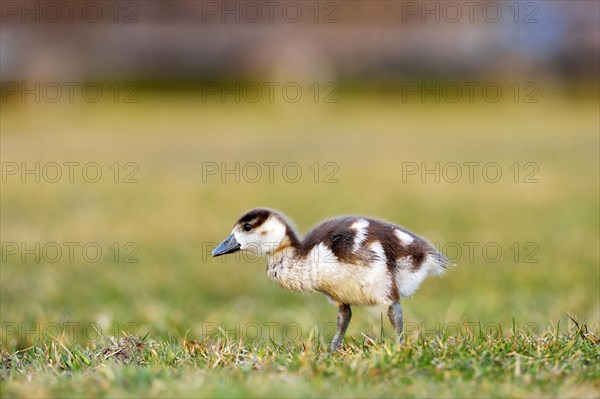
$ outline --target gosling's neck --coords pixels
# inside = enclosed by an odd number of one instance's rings
[[[302,292],[312,292],[316,291],[314,284],[315,281],[312,264],[305,257],[301,259],[298,255],[298,247],[292,243],[288,242],[278,248],[267,256],[267,276],[273,281],[280,285],[281,287],[291,291]]]

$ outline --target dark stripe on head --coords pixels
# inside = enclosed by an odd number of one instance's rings
[[[274,217],[283,223],[286,229],[286,234],[292,246],[297,248],[301,245],[292,223],[285,215],[275,210],[267,208],[256,208],[249,211],[239,218],[235,225],[242,225],[246,223],[250,223],[253,229],[259,227],[270,217]]]
[[[240,218],[235,224],[251,223],[254,228],[261,226],[268,218],[272,214],[271,210],[263,208],[256,208],[249,211]]]

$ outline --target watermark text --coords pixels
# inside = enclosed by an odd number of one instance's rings
[[[68,241],[58,242],[54,241],[44,242],[29,242],[3,241],[1,244],[1,251],[0,258],[3,264],[8,262],[15,263],[88,263],[92,264],[97,263],[102,260],[118,263],[139,263],[137,256],[139,251],[139,245],[135,242],[130,241],[123,243],[115,242],[108,245],[92,241],[85,242],[73,241]]]
[[[282,181],[288,183],[310,182],[317,183],[339,183],[337,175],[339,171],[339,165],[335,162],[315,162],[309,165],[303,165],[297,162],[259,161],[252,161],[250,162],[235,162],[231,163],[223,162],[203,162],[201,171],[203,183],[213,182],[228,183],[273,183],[277,181]]]
[[[1,179],[2,183],[14,182],[27,183],[55,183],[64,182],[73,183],[78,182],[93,183],[97,183],[104,179],[116,183],[125,183],[130,184],[139,182],[137,175],[139,171],[139,165],[135,162],[115,162],[109,165],[103,165],[97,162],[80,162],[76,161],[56,162],[19,162],[7,161],[1,163]]]

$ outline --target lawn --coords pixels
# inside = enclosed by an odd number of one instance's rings
[[[3,397],[130,396],[327,396],[596,397],[600,396],[599,326],[600,322],[598,100],[558,94],[543,85],[538,103],[487,102],[429,103],[403,100],[399,95],[341,90],[338,103],[205,101],[193,91],[179,93],[140,91],[138,104],[113,102],[3,103],[1,112],[2,154],[0,307],[2,367],[0,388]],[[388,219],[428,238],[458,265],[441,278],[430,278],[413,297],[404,300],[407,343],[397,348],[383,308],[355,308],[342,353],[327,353],[337,310],[321,296],[291,294],[270,283],[264,274],[265,261],[247,256],[209,257],[214,245],[226,237],[239,214],[254,206],[268,206],[287,212],[303,234],[323,218],[341,214],[363,214]]]

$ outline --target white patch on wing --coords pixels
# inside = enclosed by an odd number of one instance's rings
[[[373,251],[375,254],[378,260],[382,260],[385,261],[386,259],[385,252],[380,242],[378,241],[374,241],[369,245],[369,249]]]
[[[371,263],[367,265],[348,264],[339,262],[332,252],[322,243],[315,247],[307,257],[307,261],[312,264],[308,266],[312,271],[314,277],[315,289],[331,296],[335,302],[353,305],[360,305],[391,304],[390,296],[391,282],[382,245],[378,242],[374,242],[369,247],[376,255]]]
[[[367,237],[367,227],[369,226],[369,222],[363,219],[359,219],[349,227],[357,232],[356,233],[353,245],[353,252],[355,253],[359,250],[361,245]]]
[[[397,229],[395,229],[395,233],[398,238],[401,242],[403,244],[407,245],[411,244],[414,240],[413,236],[401,230]]]
[[[412,295],[416,291],[427,276],[431,274],[439,274],[440,267],[434,256],[430,254],[428,254],[423,262],[417,270],[412,271],[413,264],[410,257],[404,257],[397,260],[398,267],[397,282],[401,297],[407,297]]]

